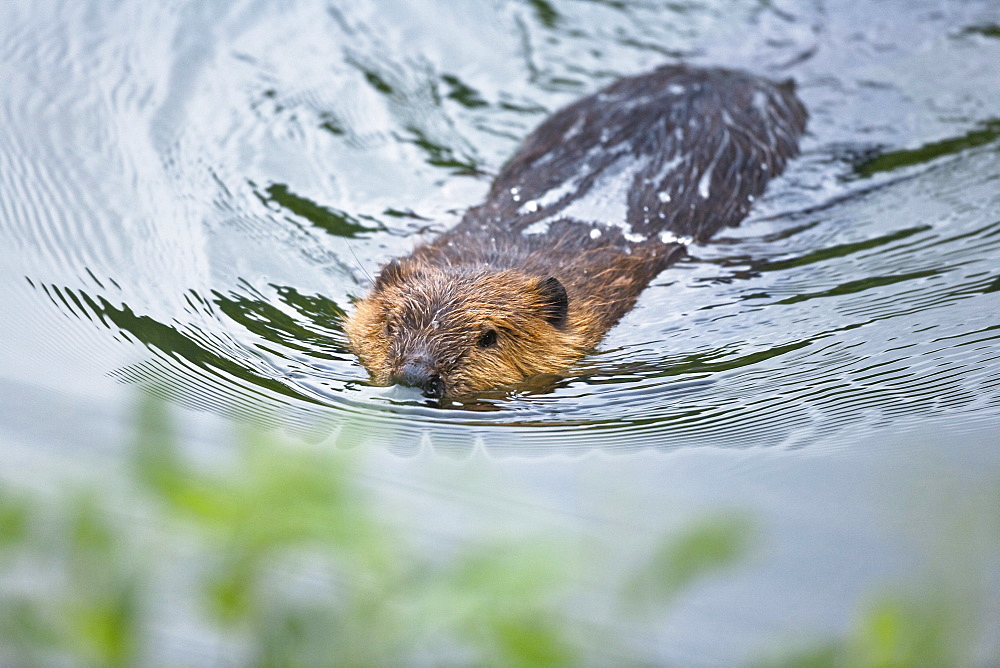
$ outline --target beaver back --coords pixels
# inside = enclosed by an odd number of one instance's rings
[[[549,222],[562,219],[621,226],[627,237],[637,241],[659,240],[704,241],[724,226],[735,226],[745,217],[754,200],[762,194],[769,179],[781,172],[789,159],[798,153],[798,139],[804,130],[807,115],[790,82],[779,84],[739,71],[668,66],[646,74],[625,78],[557,112],[532,132],[496,178],[483,205],[470,209],[462,223],[500,227],[529,234],[547,232]]]

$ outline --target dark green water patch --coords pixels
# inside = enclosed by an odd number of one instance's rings
[[[384,231],[385,227],[373,220],[371,225],[366,225],[357,218],[345,212],[321,205],[311,200],[291,192],[287,185],[275,183],[262,191],[254,187],[254,194],[269,208],[279,207],[307,220],[317,227],[335,236],[354,238],[363,233],[377,231]]]
[[[324,359],[346,359],[350,354],[336,320],[344,316],[344,311],[331,301],[323,297],[302,295],[290,287],[271,286],[277,290],[282,301],[308,318],[308,325],[302,323],[267,301],[264,297],[254,298],[233,293],[226,295],[213,291],[214,302],[222,312],[254,334],[268,341]],[[337,330],[325,329],[333,325]]]
[[[899,168],[928,162],[941,156],[953,154],[993,142],[1000,136],[1000,119],[991,119],[980,124],[978,128],[961,136],[926,144],[918,148],[889,152],[863,161],[855,165],[854,170],[856,175],[861,178],[867,178],[877,173],[891,171]]]
[[[410,125],[407,129],[412,135],[408,137],[400,137],[400,139],[417,147],[423,151],[427,157],[426,162],[431,166],[447,168],[455,175],[479,175],[483,173],[481,168],[471,156],[460,156],[450,147],[434,142],[421,130]]]
[[[559,14],[552,5],[544,0],[527,0],[527,3],[534,9],[536,17],[541,24],[547,28],[555,28],[561,18]]]
[[[322,112],[320,115],[321,122],[319,127],[328,132],[336,136],[342,136],[346,134],[346,131],[343,124],[337,116],[329,112]]]
[[[393,208],[388,208],[382,211],[382,215],[389,216],[395,218],[406,218],[418,220],[429,220],[429,219],[416,213],[411,209],[408,208],[404,210]]]
[[[829,259],[843,257],[865,250],[875,248],[898,241],[931,229],[930,225],[924,225],[901,230],[882,236],[858,242],[837,245],[813,251],[797,257],[776,261],[762,260],[751,265],[753,271],[777,271],[811,264]]]
[[[992,38],[1000,39],[1000,25],[996,24],[983,24],[981,25],[970,26],[962,30],[961,34],[965,35],[970,34],[975,34]]]
[[[726,356],[724,349],[716,351],[712,354],[700,354],[687,356],[683,360],[669,363],[669,369],[656,374],[662,376],[675,376],[687,374],[706,374],[722,372],[749,366],[801,349],[811,344],[812,340],[803,340],[773,347],[768,349],[732,358]],[[717,361],[712,359],[719,357],[725,358]]]
[[[443,82],[448,85],[450,89],[446,96],[448,98],[454,100],[463,106],[470,109],[478,108],[488,106],[488,102],[482,98],[478,91],[465,83],[454,75],[446,74],[441,77]]]
[[[786,305],[798,303],[818,298],[847,295],[862,292],[870,289],[937,275],[942,272],[938,270],[925,270],[904,274],[886,276],[872,277],[844,283],[828,290],[798,295],[781,300],[775,303]]]
[[[128,305],[115,306],[102,297],[89,295],[85,292],[64,287],[41,285],[41,290],[58,306],[69,306],[74,315],[84,315],[89,319],[96,317],[108,328],[117,328],[126,340],[140,343],[153,350],[157,350],[171,357],[184,360],[197,367],[210,372],[220,372],[250,386],[255,386],[283,396],[315,404],[320,403],[274,378],[263,376],[241,364],[233,358],[213,352],[190,336],[169,325],[160,322],[149,316],[136,314]],[[75,308],[70,305],[67,299],[71,301]]]
[[[370,70],[362,70],[365,80],[377,91],[385,95],[393,95],[395,92],[391,85],[383,78],[376,73]]]

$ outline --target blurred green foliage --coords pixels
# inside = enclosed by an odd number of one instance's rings
[[[968,619],[969,601],[950,600],[939,592],[928,592],[923,595],[908,597],[889,595],[880,598],[864,608],[850,631],[843,638],[817,642],[812,646],[794,653],[765,661],[762,665],[801,668],[833,668],[837,667],[884,668],[919,666],[934,666],[938,667],[992,665],[975,660],[974,653],[973,620]]]
[[[60,660],[101,665],[124,665],[156,660],[164,640],[156,629],[178,609],[192,617],[203,647],[223,648],[225,660],[238,663],[386,665],[419,662],[562,665],[584,663],[586,648],[600,646],[609,632],[567,615],[566,601],[583,578],[598,578],[608,564],[574,565],[567,536],[529,535],[508,540],[490,534],[449,549],[422,548],[380,511],[358,481],[365,453],[331,446],[310,446],[250,428],[241,433],[235,458],[228,467],[199,466],[186,457],[163,404],[148,400],[141,408],[127,476],[66,495],[8,493],[0,499],[0,562],[7,574],[0,579],[0,662],[38,664]],[[652,561],[628,576],[654,597],[666,600],[701,575],[739,561],[748,524],[740,518],[715,519],[689,529],[677,542],[662,540]]]
[[[444,545],[422,545],[371,497],[360,482],[366,451],[298,443],[254,429],[243,430],[228,465],[195,463],[175,436],[165,405],[149,401],[142,405],[128,467],[104,480],[60,493],[0,491],[0,663],[122,665],[171,661],[201,663],[393,665],[419,663],[529,665],[571,665],[609,660],[653,661],[594,618],[641,626],[660,620],[678,596],[699,581],[744,563],[759,535],[752,520],[742,513],[708,516],[652,542],[647,557],[621,571],[602,550],[572,549],[573,536],[530,533],[510,539],[490,534]],[[813,666],[871,666],[972,665],[982,658],[973,655],[977,609],[964,589],[944,585],[909,596],[890,594],[872,599],[843,638],[816,642],[793,653],[779,652],[764,665]],[[586,587],[600,591],[605,610],[573,611],[577,593]],[[194,648],[190,656],[177,652],[178,634]],[[350,441],[350,424],[340,434]]]
[[[78,493],[68,496],[53,514],[43,501],[12,496],[8,493],[0,502],[0,562],[7,576],[0,594],[0,659],[28,664],[48,664],[58,657],[70,656],[86,663],[98,665],[128,665],[137,658],[143,604],[140,593],[144,578],[142,566],[136,561],[137,553],[128,549],[128,537],[119,533],[93,494]],[[11,571],[19,572],[18,581],[11,581]]]
[[[1000,546],[1000,487],[986,483],[982,489],[956,489],[936,467],[932,474],[938,489],[931,490],[926,482],[909,502],[914,525],[919,527],[916,538],[924,541],[922,575],[892,587],[881,586],[879,592],[868,592],[848,629],[841,637],[815,641],[794,651],[780,650],[759,665],[797,668],[889,668],[917,666],[1000,666],[1000,646],[996,629],[984,628],[984,620],[996,619],[996,613],[988,609],[986,601],[990,587],[989,578],[996,577],[997,556]]]
[[[663,541],[646,565],[635,572],[625,590],[627,598],[639,611],[647,610],[654,606],[669,603],[674,597],[701,577],[739,563],[748,550],[753,526],[750,518],[735,514],[704,518],[683,530],[669,541]]]

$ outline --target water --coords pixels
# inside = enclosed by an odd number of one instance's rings
[[[872,516],[844,528],[836,520],[845,507],[876,507],[884,485],[905,499],[913,459],[944,457],[959,480],[997,469],[1000,368],[1000,16],[995,3],[701,2],[349,2],[119,3],[89,0],[9,5],[0,10],[0,296],[0,428],[10,475],[26,466],[85,467],[101,456],[113,459],[136,391],[152,392],[186,408],[193,440],[206,452],[226,447],[218,423],[246,417],[316,440],[337,433],[344,421],[368,426],[395,475],[418,477],[409,458],[459,457],[467,466],[506,472],[544,494],[539,512],[578,505],[572,477],[599,467],[611,488],[664,502],[667,481],[676,487],[663,513],[695,513],[716,503],[749,503],[780,526],[774,560],[727,591],[679,610],[673,623],[689,640],[664,639],[664,657],[744,658],[761,629],[795,628],[779,593],[759,594],[767,586],[800,588],[810,628],[842,629],[863,586],[903,562],[893,533],[874,529]],[[372,387],[350,353],[338,319],[380,264],[457,221],[465,207],[481,202],[491,178],[524,135],[551,111],[615,79],[680,59],[793,79],[811,116],[802,156],[774,183],[742,227],[724,232],[659,277],[601,347],[555,386],[441,408],[405,388]],[[704,611],[734,608],[758,600],[761,609],[724,625],[732,643],[705,642],[722,631],[705,624]],[[796,560],[819,560],[850,576],[804,579]],[[875,555],[869,565],[840,543],[845,533]],[[591,516],[592,531],[607,530],[608,520]],[[810,526],[810,545],[789,527]]]

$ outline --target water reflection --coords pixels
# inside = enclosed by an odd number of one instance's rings
[[[317,227],[330,234],[346,238],[353,238],[364,232],[385,231],[384,226],[373,220],[368,225],[362,224],[359,220],[347,213],[322,206],[308,199],[290,192],[286,184],[273,184],[262,190],[251,184],[258,198],[267,206],[283,208],[300,217],[304,218]]]
[[[0,483],[0,634],[50,591],[58,614],[75,610],[90,636],[66,630],[32,638],[55,642],[103,639],[119,654],[86,654],[82,661],[128,656],[115,612],[134,622],[134,569],[115,577],[114,542],[100,521],[123,522],[126,547],[172,521],[128,521],[143,510],[134,483],[115,476],[130,460],[116,445],[129,424],[122,407],[140,389],[180,404],[189,460],[177,480],[219,483],[188,491],[206,512],[241,517],[248,536],[265,528],[235,491],[251,488],[246,469],[211,468],[220,459],[245,459],[228,434],[232,415],[303,437],[326,455],[369,457],[371,468],[350,470],[351,500],[370,490],[387,498],[384,518],[413,531],[417,545],[456,550],[471,530],[500,527],[519,537],[543,513],[546,538],[570,526],[609,549],[611,565],[623,567],[669,523],[722,506],[759,511],[772,553],[754,557],[743,578],[698,588],[643,640],[663,662],[736,664],[753,660],[768,628],[832,639],[799,658],[856,663],[866,647],[886,654],[887,627],[934,659],[935,620],[953,618],[949,596],[885,596],[852,617],[858,601],[925,555],[906,541],[938,517],[962,522],[974,515],[959,500],[996,467],[1000,404],[1000,220],[996,2],[947,3],[784,0],[649,2],[354,0],[126,3],[99,0],[0,3]],[[735,67],[796,83],[812,117],[803,154],[755,206],[752,216],[662,275],[600,348],[567,377],[481,399],[477,406],[434,406],[406,388],[373,388],[347,350],[338,320],[379,265],[458,220],[527,133],[553,110],[619,77],[677,61]],[[140,628],[177,649],[177,664],[218,659],[217,647],[166,611]],[[49,488],[69,490],[91,469],[111,511],[74,496],[36,525],[25,509]],[[955,551],[994,556],[975,537],[995,534],[973,529],[936,542],[946,576],[974,573]],[[293,527],[309,519],[295,500],[296,485],[276,485],[273,505]],[[979,581],[952,589],[966,605],[982,596],[995,629],[996,596]],[[325,486],[334,470],[314,461],[296,471]],[[586,596],[611,579],[603,571],[574,588]],[[156,604],[175,601],[173,581],[153,591]],[[213,594],[230,605],[241,591],[231,581]],[[995,654],[956,654],[955,663],[988,663]],[[325,617],[276,630],[313,632]],[[291,593],[321,589],[292,575]],[[169,567],[193,555],[185,538]],[[14,581],[21,566],[44,577]],[[872,511],[889,502],[889,523]],[[296,456],[280,452],[274,472]],[[197,574],[223,562],[195,562]],[[570,549],[541,562],[559,565]],[[52,662],[50,644],[35,663]],[[431,464],[444,478],[421,475]]]
[[[881,172],[888,172],[907,166],[924,164],[942,156],[951,155],[986,144],[995,143],[1000,137],[1000,120],[990,119],[979,124],[978,128],[970,131],[963,135],[926,144],[916,149],[912,149],[882,152],[857,164],[854,169],[859,178],[870,177]]]
[[[923,53],[896,42],[891,62],[874,47],[891,34],[851,32],[859,11],[840,5],[825,13],[806,3],[779,10],[742,2],[724,11],[713,2],[657,9],[640,3],[586,3],[570,11],[553,3],[516,3],[497,12],[498,24],[463,20],[484,7],[435,11],[435,26],[421,19],[421,7],[400,7],[399,22],[388,24],[365,5],[309,5],[281,13],[262,1],[246,12],[190,11],[159,20],[187,38],[158,70],[115,27],[134,18],[108,9],[97,69],[130,83],[108,99],[67,72],[61,86],[78,89],[80,106],[61,99],[67,121],[53,121],[51,102],[29,94],[22,77],[3,114],[25,137],[50,118],[37,147],[11,137],[14,211],[6,198],[2,225],[26,252],[7,254],[8,274],[72,322],[64,336],[84,341],[100,330],[120,352],[104,372],[151,388],[153,369],[190,403],[214,409],[237,401],[254,413],[284,412],[322,432],[344,411],[400,426],[421,442],[447,442],[454,430],[470,429],[489,448],[615,448],[804,443],[819,434],[895,422],[947,419],[994,408],[998,391],[992,365],[997,261],[996,119],[985,114],[996,94],[969,63],[990,62],[996,44],[974,3],[934,17],[900,10],[894,27],[937,48],[937,60],[965,74],[941,80],[949,94],[922,96]],[[753,218],[663,274],[599,351],[568,374],[442,406],[402,389],[371,387],[347,348],[339,320],[380,264],[449,224],[480,199],[490,177],[528,130],[553,109],[619,75],[639,71],[682,53],[693,57],[711,42],[713,62],[757,63],[774,77],[794,77],[814,119],[804,154],[756,206]],[[52,158],[73,132],[102,147],[92,158],[93,174],[125,174],[105,182]],[[44,50],[37,81],[52,84],[69,52]],[[47,34],[21,30],[11,42],[22,57]],[[739,47],[722,48],[734,30],[758,36]],[[854,54],[824,46],[824,40],[857,44]],[[485,54],[479,45],[489,39],[511,52]],[[41,166],[34,182],[22,166],[33,161]],[[24,314],[24,333],[41,316]]]

